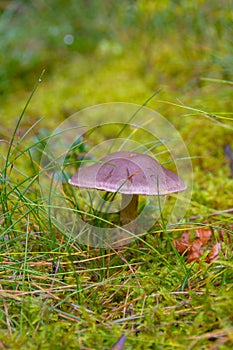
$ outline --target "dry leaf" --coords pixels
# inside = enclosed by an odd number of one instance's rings
[[[219,252],[221,249],[221,245],[220,243],[216,243],[212,248],[212,249],[206,258],[206,262],[209,263],[218,258],[219,258]]]
[[[208,242],[212,235],[212,230],[208,228],[200,228],[195,230],[195,235],[201,240],[202,244],[206,244]]]
[[[203,255],[203,250],[201,250],[202,245],[203,245],[200,239],[198,239],[194,241],[190,248],[187,252],[187,260],[188,262],[192,262],[198,260],[199,257]]]
[[[198,260],[199,257],[203,255],[203,245],[207,244],[211,238],[213,233],[211,229],[207,227],[203,227],[205,228],[200,228],[195,230],[194,232],[194,236],[193,237],[193,232],[189,230],[184,233],[180,238],[178,241],[172,241],[179,253],[185,253],[187,257],[187,262],[192,262]],[[221,245],[220,248],[216,246],[215,250],[214,247],[208,256],[208,261],[210,262],[218,257],[218,252],[221,247]]]
[[[182,236],[177,240],[172,242],[180,254],[185,254],[187,258],[187,262],[192,262],[198,260],[202,256],[205,251],[210,250],[205,260],[207,263],[211,263],[213,260],[218,259],[220,255],[220,251],[224,250],[222,254],[226,255],[226,250],[228,246],[230,250],[232,246],[232,236],[230,232],[233,231],[233,225],[230,224],[228,227],[225,226],[218,229],[218,231],[215,231],[215,235],[213,235],[213,230],[207,226],[208,222],[204,222],[205,227],[200,228],[193,230],[188,230],[182,234]],[[219,242],[216,244],[216,236]],[[231,252],[232,255],[232,249]]]
[[[192,243],[190,240],[190,231],[186,231],[177,241],[173,241],[174,246],[175,246],[178,251],[178,252],[182,253],[189,249],[191,247]]]

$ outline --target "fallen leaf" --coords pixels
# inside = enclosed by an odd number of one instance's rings
[[[206,228],[200,228],[195,230],[195,235],[201,240],[202,244],[206,244],[212,236],[212,230],[207,227],[208,228],[204,227]]]
[[[210,252],[206,258],[206,262],[209,263],[213,262],[212,261],[217,259],[218,257],[219,259],[219,252],[221,249],[221,245],[220,243],[216,243],[212,248]]]
[[[178,252],[182,254],[185,254],[189,263],[197,260],[203,255],[205,251],[210,250],[205,260],[207,263],[211,263],[214,260],[219,258],[219,252],[223,250],[223,254],[227,255],[226,254],[226,248],[224,249],[223,247],[232,247],[232,238],[230,233],[233,229],[233,225],[229,225],[228,227],[219,228],[218,231],[215,231],[215,235],[213,234],[213,230],[207,226],[193,230],[188,230],[182,234],[182,236],[177,240],[172,242],[174,245]],[[205,221],[203,224],[208,225]],[[218,243],[215,242],[217,237]]]
[[[203,255],[203,250],[201,250],[202,245],[203,245],[200,239],[196,239],[198,240],[194,241],[190,248],[187,252],[187,260],[188,262],[192,262],[198,260],[199,257]]]
[[[188,262],[192,262],[198,260],[199,257],[203,255],[203,250],[201,249],[203,245],[207,244],[210,239],[212,236],[212,231],[209,227],[205,227],[203,228],[199,228],[194,231],[194,235],[193,236],[193,231],[188,230],[176,241],[172,241],[179,253],[185,253],[187,256],[187,260]]]
[[[190,240],[190,231],[186,231],[177,241],[173,241],[174,246],[175,246],[178,251],[178,252],[182,253],[189,249],[192,245],[192,242]]]

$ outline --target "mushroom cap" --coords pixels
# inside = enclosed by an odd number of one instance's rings
[[[166,194],[179,192],[185,190],[186,186],[181,178],[175,173],[169,170],[164,167],[152,157],[146,154],[142,154],[134,152],[117,152],[108,155],[100,160],[99,162],[87,167],[82,167],[69,181],[70,184],[77,187],[84,188],[103,190],[110,192],[118,192],[124,194],[153,195],[166,195]]]

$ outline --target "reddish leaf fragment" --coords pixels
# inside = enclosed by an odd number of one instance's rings
[[[212,235],[212,231],[208,228],[200,228],[195,230],[195,235],[201,240],[202,244],[206,244],[208,242]]]
[[[189,249],[192,245],[192,242],[190,240],[190,231],[186,231],[177,241],[173,241],[174,246],[175,246],[178,251],[178,252],[182,253]]]
[[[212,235],[212,230],[207,227],[203,228],[199,228],[194,231],[194,235],[193,237],[193,233],[189,230],[184,233],[180,238],[179,240],[172,242],[175,246],[179,253],[186,253],[188,262],[192,262],[198,260],[199,257],[203,255],[203,250],[201,249],[204,245],[208,243]]]
[[[190,248],[187,252],[187,260],[188,262],[192,262],[198,260],[198,259],[201,255],[202,257],[203,251],[202,249],[201,251],[202,243],[200,239],[198,239],[194,241]]]
[[[209,263],[210,263],[214,260],[218,259],[219,257],[219,252],[221,249],[221,245],[220,243],[216,243],[212,248],[212,249],[206,258],[206,262]]]

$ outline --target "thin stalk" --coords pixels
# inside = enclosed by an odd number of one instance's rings
[[[28,213],[27,220],[26,233],[25,242],[24,259],[23,265],[22,282],[22,289],[23,293],[25,289],[25,282],[27,267],[27,260],[28,246],[29,230],[29,226],[30,218],[29,220],[29,215]],[[20,332],[22,335],[23,331],[23,327],[24,311],[24,296],[22,296],[22,301],[20,313]]]
[[[43,70],[34,87],[24,107],[18,120],[9,144],[9,146],[6,157],[5,166],[2,173],[2,179],[3,183],[1,197],[1,202],[4,218],[4,222],[7,226],[8,224],[12,225],[11,214],[9,217],[8,213],[10,213],[8,202],[7,197],[8,199],[7,188],[6,184],[7,178],[8,169],[10,166],[10,172],[14,164],[10,162],[10,158],[12,154],[12,150],[17,131],[24,115],[29,105],[31,100],[35,93],[38,87],[42,80],[42,77],[44,73],[44,70]],[[18,141],[15,146],[15,150],[17,146],[20,141]]]

